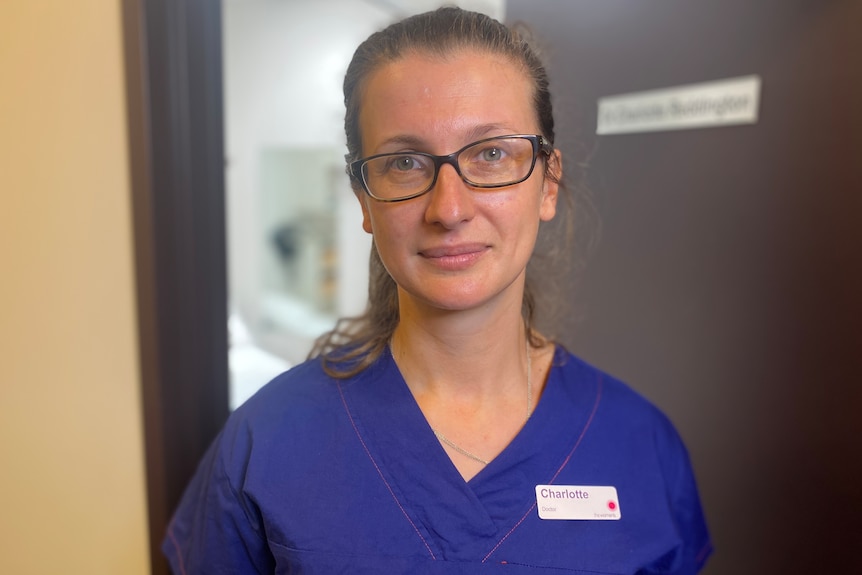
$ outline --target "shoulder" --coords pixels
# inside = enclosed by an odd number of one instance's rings
[[[594,405],[592,432],[615,445],[635,446],[643,452],[651,453],[658,460],[668,476],[675,476],[690,465],[688,451],[677,429],[667,414],[649,399],[626,383],[594,366],[561,348],[555,356],[555,364],[560,372],[565,392],[573,396],[573,401],[583,402],[588,395]]]
[[[679,562],[687,566],[692,574],[701,567],[712,550],[689,454],[683,440],[669,417],[655,404],[627,384],[562,349],[557,352],[555,363],[567,392],[582,402],[587,398],[592,410],[584,443],[578,448],[585,457],[579,461],[581,473],[589,473],[592,465],[594,472],[603,477],[615,477],[614,481],[622,491],[641,494],[641,500],[652,502],[665,501],[673,524],[682,541]],[[649,507],[656,513],[658,508]]]
[[[585,381],[590,381],[594,390],[595,406],[592,430],[599,444],[608,449],[624,449],[631,460],[639,461],[642,466],[654,461],[663,475],[669,492],[692,494],[696,497],[692,466],[687,448],[680,434],[668,415],[643,395],[624,382],[602,371],[568,352],[557,353],[565,380],[570,382],[581,381],[581,389],[586,388]]]
[[[338,400],[338,382],[327,376],[317,361],[307,361],[276,377],[233,412],[203,458],[174,515],[163,547],[176,572],[200,573],[205,572],[234,573],[271,572],[270,555],[266,548],[265,511],[258,506],[259,498],[248,490],[250,483],[270,479],[272,473],[287,475],[307,451],[319,451],[318,446],[306,439],[321,435],[315,433],[336,410],[331,408]]]
[[[244,417],[254,413],[265,413],[274,407],[287,401],[291,403],[298,401],[316,401],[337,389],[337,381],[325,373],[320,360],[316,358],[305,361],[278,375],[262,387],[234,412]]]
[[[275,433],[296,432],[332,412],[334,407],[340,406],[340,389],[351,380],[338,380],[325,373],[319,359],[311,359],[295,366],[271,380],[234,411],[230,416],[222,433],[229,435],[248,433],[256,435]]]
[[[346,443],[353,432],[343,399],[345,388],[353,383],[353,379],[339,380],[326,374],[319,360],[313,359],[300,364],[277,376],[231,413],[199,466],[191,491],[206,491],[215,486],[225,490],[224,501],[236,501],[252,524],[259,524],[256,499],[248,496],[249,485],[267,483],[276,475],[285,486],[292,481],[298,485],[307,480],[306,474],[309,466],[332,453],[332,441]]]
[[[580,358],[560,346],[554,356],[554,365],[560,372],[565,388],[574,393],[582,394],[587,390],[592,390],[599,408],[603,413],[625,419],[633,424],[645,424],[673,427],[668,418],[652,401],[626,383]]]

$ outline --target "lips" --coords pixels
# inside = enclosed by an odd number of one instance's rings
[[[428,261],[445,269],[455,271],[469,267],[474,262],[482,256],[490,247],[486,245],[477,243],[448,246],[444,246],[428,248],[419,251],[419,255]]]
[[[424,249],[419,252],[423,257],[430,258],[436,258],[455,257],[484,251],[488,247],[484,244],[467,244],[451,246],[444,246]]]

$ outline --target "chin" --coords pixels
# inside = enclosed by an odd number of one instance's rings
[[[463,292],[459,293],[453,290],[449,290],[442,293],[420,295],[417,299],[429,307],[447,312],[452,312],[467,311],[479,309],[498,299],[502,295],[499,293],[490,293],[484,290],[480,293],[474,292]]]
[[[517,297],[517,308],[520,314],[522,291],[517,289],[518,281],[506,282],[488,280],[461,278],[446,278],[451,281],[440,281],[441,277],[398,287],[402,297],[412,300],[418,305],[440,310],[453,312],[474,310],[509,297]],[[500,289],[490,289],[495,287]]]

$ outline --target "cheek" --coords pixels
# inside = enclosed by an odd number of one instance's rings
[[[378,204],[366,207],[363,211],[363,227],[365,231],[374,235],[379,247],[383,244],[390,244],[394,246],[398,246],[408,239],[415,228],[410,223],[415,216],[408,208],[409,206],[393,204]]]
[[[392,218],[389,214],[384,215],[371,211],[370,224],[373,229],[372,238],[383,266],[396,282],[400,285],[410,274],[406,271],[410,265],[411,246],[415,246],[414,241],[415,232],[408,226],[400,225],[398,220]]]

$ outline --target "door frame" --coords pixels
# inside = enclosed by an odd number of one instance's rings
[[[137,305],[151,566],[153,575],[168,575],[169,568],[159,548],[168,522],[198,462],[228,416],[228,390],[227,280],[224,163],[221,2],[214,0],[123,0],[122,14]]]

